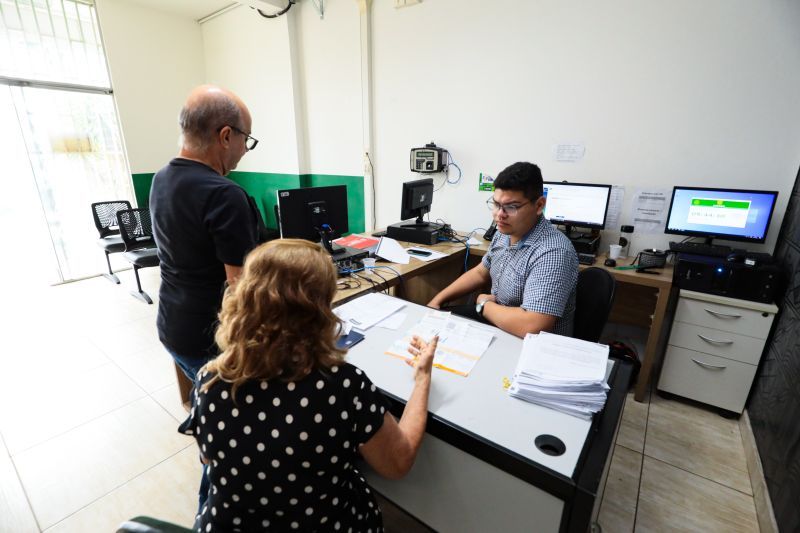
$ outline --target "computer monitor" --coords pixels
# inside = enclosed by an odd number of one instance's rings
[[[604,229],[607,209],[612,185],[557,182],[544,182],[543,194],[547,200],[543,215],[552,223],[572,227],[595,229]]]
[[[426,178],[403,183],[402,191],[401,210],[401,220],[416,218],[416,224],[424,224],[423,216],[430,211],[432,203],[433,192],[434,186],[432,178]]]
[[[329,252],[334,253],[340,249],[329,242],[349,231],[348,220],[347,188],[344,184],[336,186],[314,187],[284,190],[277,190],[277,216],[281,238],[298,238],[316,242],[322,242]]]
[[[726,240],[759,243],[765,242],[778,193],[773,191],[710,188],[674,186],[664,233],[699,237],[703,237],[710,244],[712,239],[717,238]]]

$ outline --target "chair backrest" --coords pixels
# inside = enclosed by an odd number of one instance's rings
[[[131,205],[129,201],[125,200],[98,202],[91,204],[94,223],[99,233],[101,238],[119,233],[118,227],[117,212],[121,210],[127,210],[131,209]]]
[[[590,267],[579,272],[576,291],[576,305],[573,337],[593,342],[597,342],[607,321],[614,299],[616,282],[612,274],[602,268]]]
[[[117,216],[119,231],[127,251],[146,248],[156,248],[153,236],[151,218],[149,209],[145,208],[137,208],[118,211]]]

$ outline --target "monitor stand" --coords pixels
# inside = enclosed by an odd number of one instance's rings
[[[425,222],[420,214],[416,221],[406,223],[402,221],[388,226],[386,236],[395,240],[430,245],[437,244],[441,228],[440,224]]]

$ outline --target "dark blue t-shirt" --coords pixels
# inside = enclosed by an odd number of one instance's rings
[[[245,191],[238,185],[202,163],[181,158],[176,158],[155,174],[150,192],[149,207],[151,211],[154,235],[158,248],[162,281],[160,289],[157,323],[160,340],[170,349],[184,356],[209,358],[218,354],[213,337],[226,279],[224,264],[242,266],[246,254],[257,244],[258,215],[252,206]]]

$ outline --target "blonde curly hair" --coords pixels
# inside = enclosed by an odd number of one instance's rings
[[[253,250],[246,258],[242,275],[234,286],[228,289],[223,299],[215,341],[223,353],[206,365],[204,369],[215,375],[202,387],[205,391],[218,379],[232,384],[233,398],[239,386],[250,380],[267,380],[278,377],[288,381],[301,379],[316,369],[326,369],[343,363],[345,352],[334,345],[339,331],[339,321],[330,308],[336,289],[336,272],[330,256],[319,246],[308,241],[296,239],[281,239],[266,243]]]

